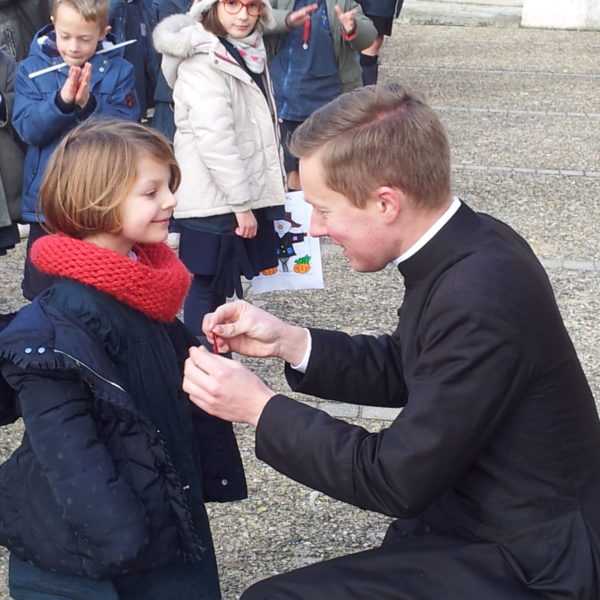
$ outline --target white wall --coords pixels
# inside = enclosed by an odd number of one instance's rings
[[[521,25],[525,27],[535,27],[565,29],[600,29],[600,0],[524,0]]]

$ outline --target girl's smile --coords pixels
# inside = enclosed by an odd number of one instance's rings
[[[169,186],[171,177],[169,166],[150,155],[143,153],[137,159],[137,176],[131,189],[123,201],[121,217],[121,230],[115,233],[104,233],[91,236],[85,239],[100,246],[109,248],[127,256],[136,243],[158,243],[163,242],[167,239],[169,221],[176,203],[175,198]]]

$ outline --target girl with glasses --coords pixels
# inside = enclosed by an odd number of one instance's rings
[[[203,317],[235,293],[242,298],[241,276],[251,278],[264,269],[277,265],[276,249],[277,239],[272,220],[284,217],[285,179],[281,158],[275,105],[266,64],[263,30],[274,23],[268,0],[202,0],[194,2],[188,14],[172,15],[159,23],[153,34],[156,49],[163,54],[162,69],[167,81],[173,88],[175,124],[174,150],[182,170],[182,183],[177,193],[178,205],[174,213],[174,225],[181,233],[179,252],[180,258],[194,275],[190,291],[184,305],[184,321],[194,334],[200,335]]]

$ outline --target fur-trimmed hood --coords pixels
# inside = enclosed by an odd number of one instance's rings
[[[200,23],[189,14],[175,14],[168,17],[158,23],[153,32],[153,42],[156,50],[162,54],[182,58],[187,58],[198,53],[198,46],[210,39],[210,34],[202,27],[197,25]]]
[[[192,6],[187,14],[177,14],[167,17],[156,26],[153,33],[153,42],[157,51],[163,54],[162,71],[169,86],[173,87],[176,77],[178,67],[181,61],[196,54],[207,53],[212,45],[218,42],[215,36],[204,29],[200,24],[203,14],[207,12],[217,0],[202,0]],[[273,27],[275,22],[269,0],[262,0],[266,7],[265,11],[259,19],[259,25],[266,29]]]
[[[215,41],[215,36],[206,31],[193,16],[189,14],[175,14],[166,18],[157,25],[153,32],[153,42],[157,51],[163,54],[161,68],[168,84],[172,89],[176,79],[178,66],[183,60],[199,53],[208,52],[211,42]]]

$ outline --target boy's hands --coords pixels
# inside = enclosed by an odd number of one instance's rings
[[[92,63],[86,62],[83,67],[71,66],[66,80],[60,92],[61,99],[67,104],[76,104],[81,108],[85,107],[89,100],[90,96],[89,86],[92,73]]]
[[[84,108],[88,103],[90,96],[90,92],[89,88],[92,74],[92,63],[86,62],[80,70],[79,83],[75,98],[75,102],[80,108]]]

